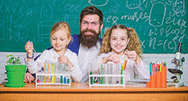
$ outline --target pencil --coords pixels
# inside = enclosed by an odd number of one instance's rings
[[[166,80],[167,78],[167,71],[166,62],[164,62],[162,66],[162,88],[166,88],[167,84]]]
[[[157,63],[157,67],[156,78],[156,88],[161,88],[162,84],[161,83],[161,75],[160,68],[161,64]]]
[[[156,83],[155,78],[156,74],[155,69],[156,71],[155,67],[155,63],[152,63],[152,75],[150,76],[151,88],[155,88],[156,87],[155,84],[156,84],[155,81]]]

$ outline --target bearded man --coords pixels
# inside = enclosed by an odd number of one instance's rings
[[[68,47],[70,50],[76,53],[77,53],[80,65],[80,67],[82,71],[82,78],[81,82],[88,82],[89,78],[88,69],[89,69],[89,65],[93,59],[94,60],[96,58],[100,50],[101,44],[101,40],[99,37],[101,29],[102,31],[103,23],[103,13],[97,8],[93,6],[90,6],[85,8],[81,11],[80,18],[80,34],[78,35],[72,35],[73,39],[70,43]]]

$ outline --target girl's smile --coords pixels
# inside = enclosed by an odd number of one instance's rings
[[[127,37],[127,32],[123,29],[113,29],[112,32],[110,40],[110,44],[113,52],[118,54],[124,52],[124,51],[126,48],[129,41],[129,39],[127,39],[128,35]]]
[[[58,52],[66,50],[66,46],[67,46],[70,40],[69,38],[68,40],[67,31],[65,29],[61,29],[59,30],[52,35],[51,38],[51,43],[55,50]]]

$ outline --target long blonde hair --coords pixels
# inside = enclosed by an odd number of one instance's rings
[[[133,28],[128,28],[124,25],[120,24],[121,25],[115,25],[111,28],[106,31],[103,38],[102,43],[102,47],[101,47],[99,55],[102,53],[107,53],[112,51],[112,49],[110,45],[111,34],[113,29],[118,29],[118,28],[126,30],[128,38],[129,39],[130,39],[128,44],[125,50],[132,51],[137,51],[135,52],[139,55],[138,56],[142,58],[141,55],[142,51],[141,50],[141,46],[138,36],[136,32]]]
[[[67,22],[61,22],[63,21],[55,23],[51,29],[50,37],[56,32],[60,30],[61,29],[65,29],[67,34],[68,39],[72,39],[71,32],[70,28]],[[68,46],[67,44],[66,49]]]

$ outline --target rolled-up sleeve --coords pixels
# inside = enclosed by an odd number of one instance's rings
[[[141,62],[139,66],[137,65],[135,65],[135,71],[138,76],[139,79],[149,79],[150,77],[149,70],[149,66],[144,63],[142,59]]]
[[[74,81],[80,82],[82,78],[82,73],[79,65],[78,58],[76,54],[72,52],[72,53],[68,55],[68,58],[69,60],[72,64],[73,65],[73,69],[71,71],[70,69],[70,73]]]

